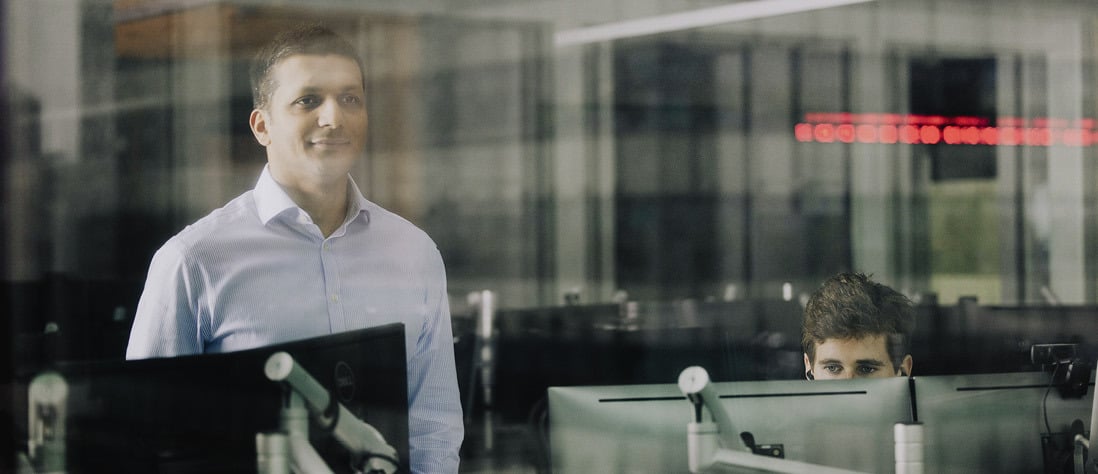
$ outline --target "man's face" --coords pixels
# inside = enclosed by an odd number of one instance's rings
[[[815,361],[811,361],[805,353],[806,371],[811,371],[816,380],[882,377],[898,376],[900,371],[894,366],[888,354],[885,335],[873,335],[858,339],[827,339],[816,345]],[[911,356],[907,355],[903,362],[903,373],[910,373]]]
[[[294,55],[281,60],[272,68],[271,75],[274,82],[274,89],[266,107],[252,112],[250,123],[257,140],[267,148],[268,161],[273,175],[280,184],[292,186],[344,178],[364,149],[367,123],[367,117],[361,72],[356,62],[352,59],[336,55]]]

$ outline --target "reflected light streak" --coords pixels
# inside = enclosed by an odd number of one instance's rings
[[[876,0],[755,0],[714,7],[611,23],[560,31],[555,34],[555,43],[557,47],[569,46],[684,30],[696,28],[802,12],[871,2]]]

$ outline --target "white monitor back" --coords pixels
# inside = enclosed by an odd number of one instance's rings
[[[884,379],[840,381],[760,381],[715,383],[715,388],[730,415],[737,434],[749,430],[759,445],[781,444],[788,459],[868,472],[893,472],[894,464],[892,431],[894,423],[911,421],[911,400],[908,379],[897,377]],[[640,472],[687,472],[686,426],[693,418],[693,408],[675,384],[648,385],[553,387],[549,389],[550,430],[553,472],[635,473]]]
[[[1045,472],[1041,434],[1047,432],[1042,404],[1052,376],[1043,372],[1014,373],[916,377],[916,404],[918,416],[925,426],[926,472],[975,473],[989,472],[1006,473],[1022,473]],[[1083,398],[1063,399],[1054,387],[1047,397],[1048,423],[1053,433],[1067,433],[1073,421],[1077,419],[1086,422],[1090,420],[1094,388],[1092,383]],[[1065,435],[1068,448],[1072,439]]]

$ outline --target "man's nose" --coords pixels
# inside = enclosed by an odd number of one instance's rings
[[[327,100],[318,108],[318,125],[321,127],[339,128],[342,124],[342,112],[335,100]]]

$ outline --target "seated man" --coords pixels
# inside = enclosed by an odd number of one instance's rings
[[[884,285],[872,281],[865,275],[858,273],[841,273],[826,280],[810,298],[805,308],[802,329],[802,346],[804,350],[805,375],[807,379],[843,379],[861,377],[911,376],[913,360],[907,349],[909,338],[914,326],[914,305],[907,297]]]

